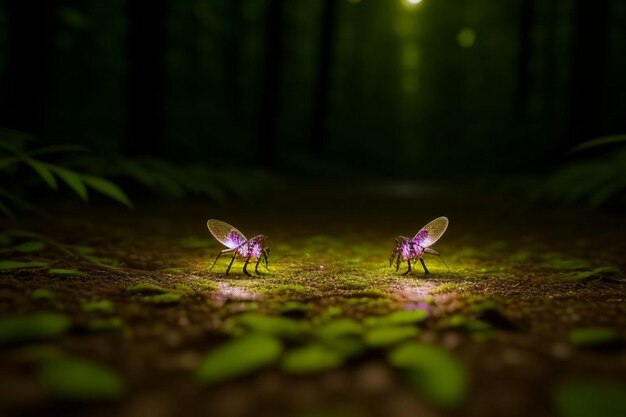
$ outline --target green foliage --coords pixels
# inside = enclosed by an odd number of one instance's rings
[[[37,207],[25,200],[22,195],[33,178],[28,173],[32,172],[52,190],[58,190],[58,179],[77,194],[84,201],[88,201],[88,188],[96,191],[128,207],[132,207],[132,203],[121,189],[113,183],[103,178],[75,171],[65,166],[38,159],[42,155],[55,154],[64,156],[69,152],[84,149],[69,145],[42,147],[33,147],[34,138],[17,132],[2,130],[0,134],[0,175],[9,175],[20,180],[13,180],[15,191],[0,186],[0,209],[7,217],[14,217],[14,208],[38,211]],[[30,171],[24,171],[23,167],[27,167]]]
[[[113,303],[109,300],[93,300],[95,301],[90,301],[82,303],[82,310],[89,312],[96,312],[107,313],[113,311]]]
[[[336,351],[320,344],[313,344],[297,348],[287,353],[284,357],[281,363],[281,367],[285,372],[295,374],[303,374],[320,372],[335,368],[339,366],[343,363],[343,356]]]
[[[169,292],[169,293],[150,295],[145,297],[143,301],[154,304],[167,305],[176,304],[181,300],[182,294]]]
[[[622,417],[626,415],[626,384],[617,382],[586,380],[580,380],[578,381],[571,381],[557,386],[553,393],[553,403],[558,416],[563,417],[593,417],[597,416],[608,417]]]
[[[577,328],[570,331],[569,336],[569,340],[573,345],[584,347],[599,347],[614,344],[620,340],[620,337],[618,333],[615,329],[608,327],[586,327],[582,328]]]
[[[253,334],[234,339],[213,350],[206,355],[196,372],[195,377],[201,384],[212,384],[250,374],[277,361],[282,351],[282,343],[277,339],[268,335]]]
[[[40,268],[48,266],[48,263],[41,261],[20,261],[4,260],[0,260],[0,270],[26,269],[29,268]]]
[[[96,331],[119,330],[124,328],[125,324],[121,318],[117,317],[110,317],[112,318],[100,319],[94,319],[89,322],[87,326],[88,330]]]
[[[366,345],[373,347],[385,347],[394,345],[400,342],[418,335],[418,329],[410,326],[385,326],[383,327],[377,327],[367,331],[364,336],[364,341]]]
[[[549,179],[539,186],[534,194],[535,198],[554,201],[564,205],[583,204],[593,208],[599,207],[609,203],[612,199],[623,195],[626,190],[626,151],[622,147],[601,157],[574,162],[559,169]],[[626,144],[626,135],[617,135],[592,140],[576,147],[571,151],[581,151],[611,144]]]
[[[47,271],[48,275],[63,276],[84,276],[85,274],[76,268],[52,268]]]
[[[570,277],[575,280],[582,281],[587,281],[611,278],[619,274],[621,272],[618,268],[610,266],[605,266],[586,271],[577,272]]]
[[[340,318],[318,326],[315,330],[317,337],[324,339],[331,339],[340,337],[360,335],[363,331],[363,325],[351,319]]]
[[[372,317],[367,318],[364,322],[367,326],[388,326],[418,323],[424,321],[428,317],[428,313],[425,310],[420,309],[412,311],[400,311],[392,313],[386,316]]]
[[[450,353],[436,346],[413,342],[409,342],[392,350],[387,357],[392,365],[405,371],[409,383],[420,393],[440,407],[448,409],[456,408],[461,405],[465,398],[469,382],[465,367]]]
[[[16,252],[25,253],[37,252],[45,248],[46,244],[44,242],[40,241],[29,241],[22,243],[10,249]]]
[[[39,313],[27,315],[0,317],[0,346],[4,345],[34,341],[50,339],[60,336],[70,328],[71,322],[69,318],[64,315],[53,313]]]
[[[53,300],[57,297],[56,296],[54,292],[48,289],[43,288],[39,288],[34,290],[31,294],[31,298],[34,300]]]
[[[292,339],[298,339],[308,332],[310,328],[309,324],[304,321],[299,321],[284,317],[269,316],[253,313],[247,313],[235,317],[228,322],[227,326],[235,332],[242,330],[247,332],[260,333],[283,338]]]
[[[100,400],[113,400],[121,398],[127,390],[125,380],[115,372],[96,363],[85,359],[65,358],[45,360],[39,364],[36,374],[38,380],[52,396],[59,399],[79,401]]]

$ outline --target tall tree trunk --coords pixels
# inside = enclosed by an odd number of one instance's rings
[[[38,135],[45,135],[50,101],[49,101],[54,54],[54,37],[57,26],[57,1],[50,0],[39,3],[35,6],[27,1],[17,0],[9,0],[6,5],[7,17],[7,62],[5,84],[5,98],[6,102],[0,116],[0,124],[6,127],[22,130]]]
[[[259,113],[257,150],[259,162],[263,165],[273,167],[275,163],[275,149],[278,112],[280,103],[280,92],[282,73],[284,48],[283,41],[284,19],[284,0],[267,0],[267,8],[265,14],[265,50],[262,77],[261,96]]]
[[[530,62],[532,50],[532,42],[531,33],[533,21],[534,7],[533,0],[520,0],[519,43],[517,62],[517,85],[514,106],[514,110],[520,119],[524,119],[527,115],[531,84]]]
[[[576,0],[574,8],[572,47],[572,68],[570,108],[570,145],[610,132],[605,131],[603,125],[604,103],[606,96],[606,69],[610,0],[599,0],[591,2],[586,0]]]
[[[331,79],[333,63],[333,56],[335,37],[337,22],[337,12],[338,2],[335,0],[325,0],[323,6],[321,26],[321,33],[318,51],[319,55],[317,79],[313,93],[312,113],[310,131],[310,149],[314,155],[321,155],[327,150],[328,140],[328,133],[329,95],[331,87]]]
[[[124,148],[127,153],[133,155],[141,154],[162,155],[165,147],[164,138],[165,97],[166,65],[165,58],[167,43],[167,21],[169,8],[168,0],[153,0],[149,4],[134,0],[127,0],[128,31],[127,36],[128,85],[127,98],[127,122],[125,144]]]

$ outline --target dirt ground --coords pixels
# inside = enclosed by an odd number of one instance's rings
[[[23,316],[50,311],[69,319],[69,328],[54,335],[6,336],[0,347],[0,415],[159,416],[536,416],[569,415],[587,391],[602,390],[622,389],[626,378],[626,302],[625,215],[538,207],[518,202],[515,196],[490,196],[487,191],[400,183],[292,189],[226,205],[178,203],[139,206],[132,211],[90,205],[59,207],[50,218],[27,219],[18,227],[38,235],[12,234],[3,251],[3,259],[37,262],[29,267],[0,270],[0,312],[3,317]],[[198,371],[209,354],[235,340],[260,332],[282,344],[280,357],[243,375],[207,381]],[[267,234],[271,249],[269,271],[258,277],[245,276],[239,259],[228,276],[224,274],[229,259],[221,259],[212,271],[208,270],[220,247],[205,227],[208,218],[224,219],[249,236]],[[419,264],[410,276],[389,268],[389,256],[397,235],[413,236],[425,223],[443,214],[451,220],[446,234],[434,245],[449,266],[449,272],[436,256],[425,258],[431,274],[425,276]],[[123,388],[92,398],[41,370],[58,357],[85,359],[117,375]],[[288,353],[310,344],[323,325],[345,319],[350,322],[350,353],[294,356],[287,360]],[[432,346],[448,371],[423,363],[409,369],[393,360],[393,351],[402,345]],[[41,240],[42,244],[20,250],[14,245]],[[425,312],[421,318],[394,312]]]

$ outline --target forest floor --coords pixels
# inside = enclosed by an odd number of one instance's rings
[[[383,184],[362,188],[353,186],[286,191],[247,202],[222,205],[181,204],[140,206],[132,211],[84,206],[63,208],[52,218],[33,219],[1,236],[0,287],[0,415],[156,416],[190,416],[543,416],[624,415],[626,396],[626,266],[623,215],[543,209],[466,191],[443,192],[439,187],[404,184]],[[258,277],[245,276],[239,259],[228,276],[224,274],[229,259],[223,257],[212,271],[208,270],[220,247],[205,227],[209,217],[228,221],[248,236],[267,234],[271,248],[269,271]],[[434,245],[451,269],[434,256],[425,258],[431,274],[425,276],[419,264],[409,276],[388,267],[396,235],[412,236],[427,222],[443,214],[451,220],[446,234]]]

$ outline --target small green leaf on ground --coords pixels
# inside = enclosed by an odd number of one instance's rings
[[[41,241],[34,240],[32,241],[28,241],[20,244],[14,247],[13,246],[13,250],[21,253],[28,253],[40,251],[46,247],[45,243]]]
[[[52,268],[47,271],[48,275],[67,276],[83,276],[86,274],[85,273],[75,268],[67,268],[69,269],[61,268]]]
[[[57,297],[56,296],[54,292],[48,289],[43,288],[40,288],[33,290],[31,294],[31,298],[34,300],[53,300]]]
[[[59,336],[67,331],[71,325],[70,319],[64,315],[53,313],[36,313],[36,314],[17,316],[6,316],[0,318],[0,346],[3,345],[49,339]]]
[[[100,400],[112,400],[121,398],[126,391],[125,381],[117,373],[94,362],[82,359],[66,358],[59,358],[42,362],[39,366],[36,373],[38,381],[47,389],[52,396],[59,399],[79,401]]]
[[[374,347],[385,347],[393,345],[412,337],[416,336],[418,333],[418,329],[410,326],[391,326],[387,327],[375,327],[364,334],[364,341],[366,345]]]
[[[560,270],[571,271],[578,270],[587,269],[591,266],[586,260],[573,258],[549,257],[540,264],[543,268],[554,270]]]
[[[294,349],[286,354],[281,363],[281,367],[285,372],[293,374],[301,374],[321,372],[338,367],[343,363],[343,356],[325,346],[317,344],[310,345]]]
[[[89,330],[95,331],[118,330],[124,328],[125,324],[121,318],[117,317],[111,317],[113,318],[101,319],[95,319],[90,321],[87,326]]]
[[[581,380],[577,381],[571,381],[557,386],[553,393],[553,404],[559,417],[593,417],[597,416],[608,417],[621,417],[626,416],[626,384],[617,382],[586,380]]]
[[[417,323],[423,321],[428,317],[428,313],[423,308],[411,311],[401,311],[395,312],[386,316],[376,317],[369,317],[363,322],[368,326],[385,326]]]
[[[599,279],[611,278],[619,274],[620,270],[614,267],[610,266],[603,266],[605,267],[600,267],[587,271],[583,271],[575,273],[570,277],[574,280],[581,281],[587,281]]]
[[[168,305],[172,304],[176,304],[181,300],[182,295],[177,293],[165,293],[161,294],[157,294],[147,296],[143,299],[147,302],[155,304]]]
[[[87,301],[82,304],[82,310],[89,312],[101,312],[105,313],[113,311],[113,303],[108,300],[95,300],[91,301]]]
[[[321,338],[334,338],[355,335],[360,335],[363,331],[363,326],[359,323],[351,319],[340,318],[318,326],[315,330],[316,335]]]
[[[577,346],[589,347],[604,346],[616,343],[621,339],[618,333],[615,329],[608,327],[587,327],[583,328],[576,328],[569,332],[569,342]]]
[[[140,284],[133,285],[126,288],[126,291],[131,293],[148,294],[161,294],[169,292],[171,290],[166,289],[154,284],[150,283],[138,283]]]
[[[45,267],[48,265],[46,262],[38,261],[20,261],[4,260],[0,260],[0,270],[24,269],[29,268],[38,268]]]
[[[271,336],[255,334],[236,338],[209,352],[204,358],[195,374],[197,381],[204,384],[212,384],[250,374],[275,362],[280,357],[282,350],[282,345],[279,340]]]
[[[409,382],[417,391],[442,408],[451,409],[460,406],[465,398],[468,386],[468,377],[464,365],[449,352],[436,346],[414,342],[408,342],[393,349],[388,356],[388,360],[392,365],[405,371]]]
[[[285,317],[269,316],[253,313],[246,313],[233,318],[229,326],[240,327],[250,332],[259,333],[285,338],[296,339],[300,337],[309,330],[309,326],[307,322],[290,319]]]

